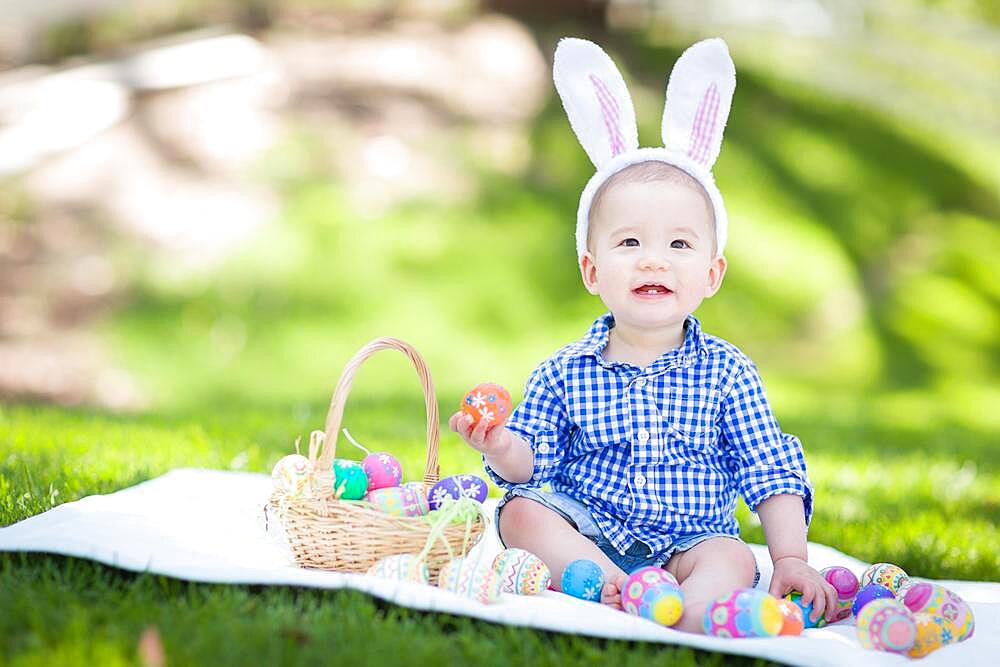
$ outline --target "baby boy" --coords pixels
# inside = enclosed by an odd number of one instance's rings
[[[555,81],[576,134],[598,169],[581,197],[577,223],[579,266],[585,288],[602,300],[609,312],[597,319],[582,338],[563,347],[537,367],[527,382],[523,399],[505,425],[487,429],[485,419],[473,430],[471,418],[459,411],[448,425],[482,454],[488,475],[507,492],[498,509],[498,527],[503,544],[528,550],[547,562],[557,586],[566,565],[582,557],[598,564],[605,572],[603,603],[619,607],[625,574],[645,565],[659,565],[677,577],[685,596],[684,614],[675,628],[698,633],[706,605],[736,588],[756,585],[759,575],[753,554],[740,539],[734,510],[739,495],[760,518],[774,568],[769,592],[779,596],[796,589],[813,608],[813,619],[834,614],[836,594],[807,560],[806,530],[812,509],[812,490],[799,440],[779,430],[754,363],[732,344],[703,332],[693,312],[720,289],[727,265],[723,256],[728,218],[710,170],[717,157],[735,81],[727,49],[720,39],[693,45],[676,64],[667,89],[663,148],[638,148],[631,99],[615,66],[599,47],[587,41],[564,39],[556,50]]]

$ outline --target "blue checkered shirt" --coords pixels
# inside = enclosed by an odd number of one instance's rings
[[[702,332],[697,318],[687,317],[684,342],[645,368],[602,358],[614,320],[610,312],[596,320],[585,337],[562,348],[538,366],[527,381],[523,399],[507,421],[507,427],[530,443],[534,453],[534,472],[526,486],[551,485],[552,490],[568,494],[587,505],[604,535],[622,554],[638,539],[656,553],[666,549],[680,535],[709,531],[736,536],[740,535],[734,509],[739,494],[753,511],[764,499],[777,494],[794,494],[803,497],[807,525],[812,514],[812,489],[799,439],[782,432],[769,406],[758,370],[752,361],[734,345]],[[487,464],[487,474],[502,488],[516,486],[498,476]]]

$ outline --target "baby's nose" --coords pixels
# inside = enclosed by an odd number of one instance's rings
[[[665,270],[670,267],[667,257],[659,253],[645,253],[640,260],[640,268],[652,270]]]

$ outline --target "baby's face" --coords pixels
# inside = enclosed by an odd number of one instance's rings
[[[667,181],[617,183],[604,193],[600,206],[591,215],[589,251],[580,259],[582,276],[588,291],[599,296],[615,317],[616,323],[648,330],[669,328],[682,323],[704,300],[718,292],[726,267],[725,259],[715,254],[714,219],[703,194],[690,184]]]

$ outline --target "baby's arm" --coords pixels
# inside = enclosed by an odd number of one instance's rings
[[[460,410],[449,419],[449,427],[472,447],[482,453],[490,467],[501,477],[509,482],[517,484],[529,481],[534,473],[534,454],[529,443],[502,425],[488,427],[488,421],[483,419],[473,428],[473,417]]]
[[[836,591],[815,569],[808,565],[806,529],[802,496],[790,494],[779,494],[768,497],[758,504],[756,510],[762,525],[774,568],[769,592],[780,597],[793,590],[801,592],[803,604],[813,603],[813,621],[823,615],[831,621],[836,610]]]

